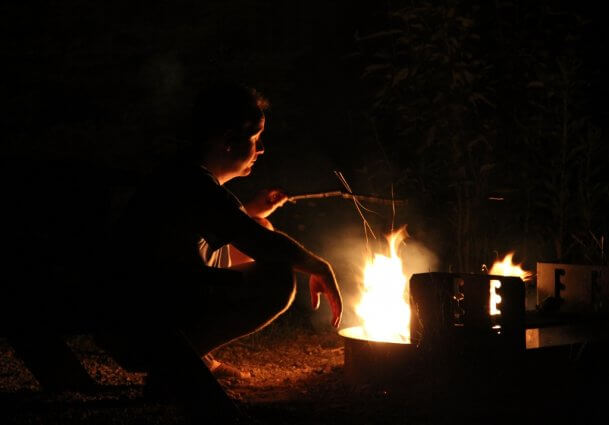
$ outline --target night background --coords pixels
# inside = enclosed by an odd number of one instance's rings
[[[250,177],[226,185],[244,201],[261,188],[279,186],[292,195],[344,189],[334,171],[342,172],[354,193],[408,201],[393,212],[390,206],[365,202],[365,214],[379,242],[391,228],[408,224],[415,271],[477,272],[512,250],[525,269],[534,271],[537,262],[609,265],[604,245],[609,229],[609,174],[607,54],[607,6],[598,1],[383,1],[377,2],[301,1],[66,1],[3,3],[0,9],[3,19],[3,88],[2,141],[3,268],[13,282],[82,282],[105,267],[105,239],[139,181],[188,143],[190,108],[198,89],[221,78],[253,86],[270,100],[264,136],[265,151]],[[367,236],[360,216],[350,200],[334,198],[287,204],[270,217],[273,224],[334,264],[346,301],[356,290]],[[314,330],[325,327],[328,313],[310,314],[305,282],[287,321],[310,322]],[[353,315],[346,305],[346,325]]]

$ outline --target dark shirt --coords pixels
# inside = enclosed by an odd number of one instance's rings
[[[117,262],[121,273],[129,275],[133,274],[155,280],[197,275],[209,267],[229,266],[227,244],[231,243],[249,219],[242,205],[232,193],[222,186],[210,172],[201,166],[184,162],[176,162],[157,171],[137,190],[118,225],[115,240]]]

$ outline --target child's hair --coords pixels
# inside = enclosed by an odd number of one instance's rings
[[[264,112],[269,106],[268,100],[254,89],[237,84],[229,83],[216,83],[201,91],[195,100],[192,117],[192,143],[202,148],[214,137],[221,136],[228,130],[242,131],[246,126],[258,123],[264,116]]]

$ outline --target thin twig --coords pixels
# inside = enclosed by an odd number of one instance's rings
[[[365,245],[369,255],[371,255],[369,245],[368,230],[375,240],[376,237],[372,229],[361,210],[363,206],[360,201],[353,196],[353,191],[341,172],[336,169],[334,172],[341,182],[351,197],[358,213],[363,221],[366,245]]]

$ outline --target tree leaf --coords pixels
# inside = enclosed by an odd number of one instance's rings
[[[388,64],[374,64],[366,67],[363,72],[361,76],[361,78],[365,78],[373,74],[379,73],[379,72],[388,70],[391,66]]]
[[[402,81],[408,78],[409,73],[409,69],[407,68],[401,68],[393,77],[392,86],[396,86],[398,84]]]

